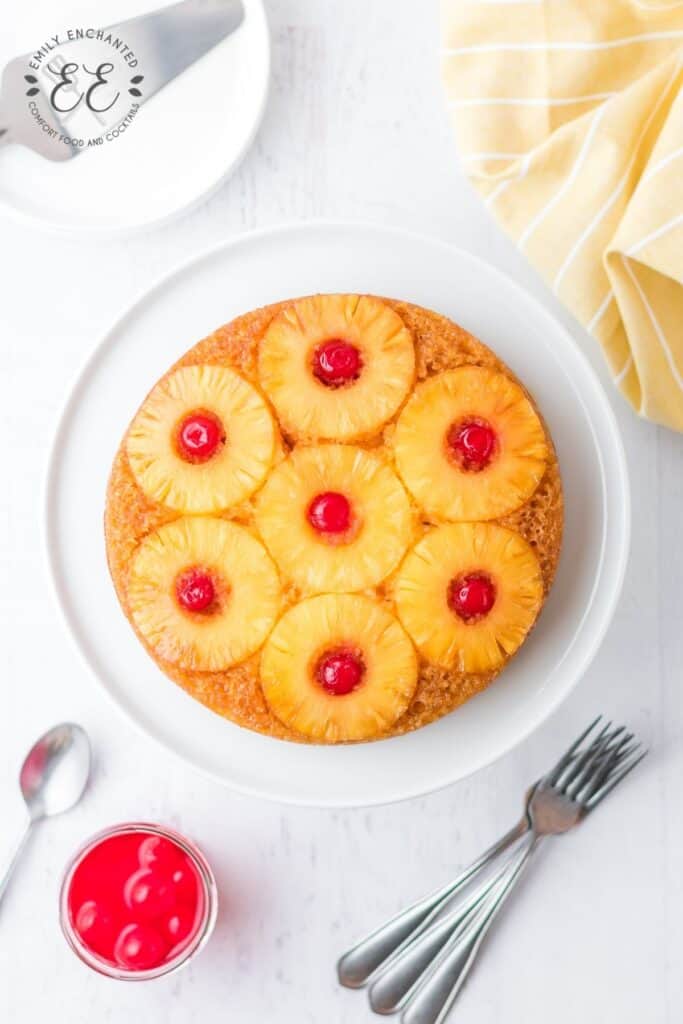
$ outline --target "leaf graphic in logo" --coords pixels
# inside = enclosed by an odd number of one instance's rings
[[[33,87],[28,90],[27,90],[26,94],[29,98],[30,97],[34,96],[40,92],[40,89],[37,87]]]
[[[38,80],[35,76],[28,74],[27,73],[24,77],[26,82],[30,84],[37,84]]]
[[[128,89],[129,94],[135,97],[141,97],[142,93],[140,89],[136,87],[144,80],[144,75],[136,75],[130,79],[131,88]]]

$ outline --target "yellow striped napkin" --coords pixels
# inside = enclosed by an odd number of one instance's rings
[[[557,294],[601,345],[617,386],[642,416],[683,431],[683,42],[683,0],[442,0],[443,78],[465,168],[489,208]]]

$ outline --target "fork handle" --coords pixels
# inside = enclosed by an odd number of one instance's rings
[[[446,955],[469,925],[479,914],[493,891],[498,889],[501,881],[507,875],[508,863],[481,883],[468,898],[457,900],[454,909],[441,916],[397,953],[379,973],[369,990],[369,1000],[371,1007],[376,1013],[389,1014],[397,1012],[410,1003],[414,994],[426,980],[441,959]]]
[[[466,979],[486,935],[510,894],[524,872],[541,838],[535,834],[491,894],[480,911],[460,935],[457,941],[419,989],[401,1016],[401,1024],[443,1024]]]
[[[453,896],[495,859],[520,839],[530,828],[528,820],[525,815],[520,821],[467,868],[454,880],[408,907],[357,944],[340,958],[337,967],[340,984],[350,988],[361,988],[380,967],[396,956],[430,925]]]

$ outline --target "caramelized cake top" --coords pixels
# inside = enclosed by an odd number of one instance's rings
[[[551,438],[530,394],[490,349],[444,316],[408,303],[369,296],[338,295],[288,301],[246,313],[198,343],[162,377],[138,411],[116,455],[108,489],[105,524],[109,568],[123,609],[145,647],[164,673],[212,710],[244,726],[285,740],[340,742],[401,734],[445,715],[491,683],[530,632],[551,585],[559,557],[563,519],[560,473]]]

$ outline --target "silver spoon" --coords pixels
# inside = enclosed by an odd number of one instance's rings
[[[61,813],[73,807],[80,799],[86,787],[90,775],[91,757],[90,744],[86,733],[80,726],[70,723],[64,723],[52,728],[35,743],[24,760],[19,777],[20,788],[28,811],[27,822],[11,860],[0,882],[0,901],[3,896],[9,880],[33,826],[41,819]]]

